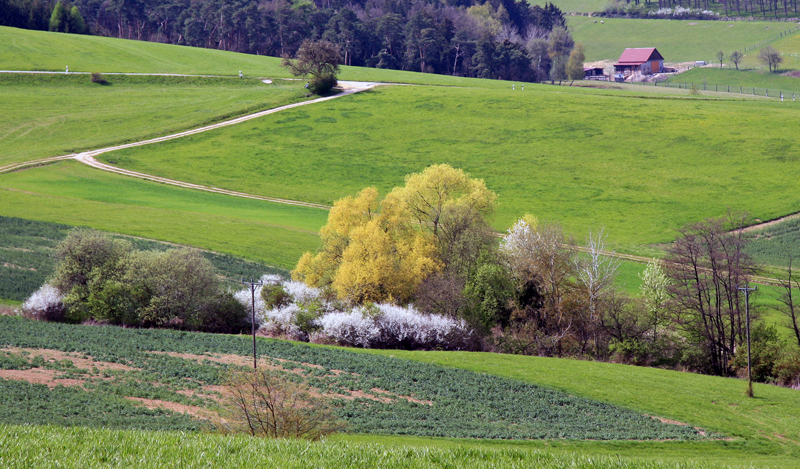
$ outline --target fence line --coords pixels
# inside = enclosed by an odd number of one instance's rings
[[[787,101],[796,102],[800,97],[800,92],[796,91],[789,91],[759,87],[750,87],[730,85],[710,84],[703,83],[699,84],[688,82],[653,82],[652,86],[660,86],[669,88],[688,89],[694,87],[699,91],[708,91],[723,92],[746,95],[761,96],[780,99]],[[634,82],[634,84],[645,86],[649,86],[649,83],[641,82]]]

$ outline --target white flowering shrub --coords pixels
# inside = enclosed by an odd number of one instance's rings
[[[320,289],[310,287],[300,282],[286,281],[274,276],[264,276],[264,283],[279,284],[292,300],[288,305],[270,308],[266,306],[261,297],[261,287],[257,287],[255,293],[256,321],[261,332],[268,336],[336,343],[343,345],[371,348],[431,349],[435,348],[464,349],[472,334],[465,321],[438,315],[428,315],[415,310],[412,306],[404,307],[388,304],[350,307],[333,300]],[[251,293],[249,289],[238,291],[235,296],[246,308],[251,308]]]
[[[35,292],[23,303],[22,308],[23,314],[27,317],[39,320],[61,322],[64,318],[65,308],[63,302],[63,295],[54,287],[48,284],[44,284],[40,289]]]
[[[381,335],[381,331],[373,318],[368,315],[363,314],[360,308],[357,308],[349,312],[329,312],[316,321],[321,328],[320,332],[322,336],[341,344],[361,347],[365,348],[372,347],[377,344]]]

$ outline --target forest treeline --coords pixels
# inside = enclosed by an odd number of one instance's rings
[[[55,2],[51,0],[0,0],[0,25],[32,29],[95,34],[105,36],[208,48],[270,56],[293,56],[304,40],[327,40],[340,46],[343,65],[385,68],[474,77],[540,81],[550,78],[552,47],[548,48],[547,43],[554,28],[565,27],[564,13],[552,4],[531,6],[526,0],[451,0],[265,0],[80,0]],[[78,30],[71,24],[74,17],[85,23],[85,30]],[[567,56],[573,40],[567,36],[567,43],[556,48],[568,47]]]

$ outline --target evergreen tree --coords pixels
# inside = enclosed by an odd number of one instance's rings
[[[49,28],[50,31],[63,32],[67,26],[68,18],[68,14],[60,0],[55,5],[50,19]]]

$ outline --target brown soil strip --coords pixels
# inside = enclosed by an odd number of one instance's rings
[[[210,418],[210,414],[207,410],[197,406],[186,405],[168,401],[148,399],[132,397],[124,397],[126,399],[137,402],[149,409],[162,409],[177,413],[188,414],[194,417],[203,418]]]
[[[61,351],[48,349],[34,349],[24,348],[7,347],[0,348],[0,352],[8,352],[16,354],[20,354],[27,351],[30,355],[26,358],[30,359],[37,355],[42,357],[46,361],[56,360],[57,361],[70,360],[76,368],[83,370],[90,370],[94,367],[101,371],[105,370],[124,371],[136,370],[134,368],[121,364],[97,361],[91,358],[87,359],[75,353],[69,353]]]
[[[57,376],[60,372],[53,370],[49,370],[38,368],[33,368],[26,370],[0,370],[0,378],[10,380],[21,381],[25,381],[32,384],[42,384],[47,385],[51,389],[59,385],[66,386],[82,386],[85,381],[78,379],[57,379]]]

